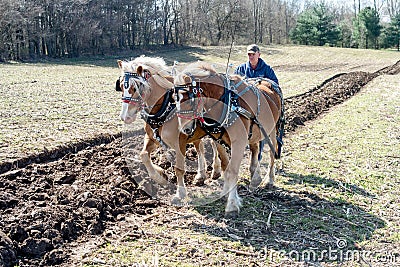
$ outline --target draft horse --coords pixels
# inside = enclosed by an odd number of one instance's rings
[[[186,196],[186,189],[184,181],[185,167],[184,169],[186,146],[189,143],[193,143],[197,151],[198,159],[198,168],[194,183],[200,183],[206,179],[206,163],[204,153],[204,146],[200,139],[206,134],[201,129],[197,129],[193,135],[189,136],[179,131],[178,126],[178,121],[175,112],[175,104],[172,97],[173,93],[173,78],[167,70],[167,66],[162,58],[154,58],[141,56],[131,61],[124,61],[118,60],[118,65],[122,73],[116,84],[116,89],[123,92],[122,97],[122,107],[120,117],[126,124],[130,124],[134,122],[139,112],[145,121],[145,133],[143,149],[140,154],[141,159],[145,166],[151,179],[152,179],[162,186],[166,186],[168,182],[162,175],[163,169],[152,162],[150,156],[153,151],[160,145],[165,145],[173,149],[176,153],[175,172],[177,179],[177,186],[176,193],[172,201],[175,204],[181,204]],[[222,162],[222,167],[216,152],[215,147],[213,147],[214,151],[213,172],[212,176],[218,176],[222,169],[226,168],[227,156],[224,157],[224,150],[222,147],[218,148]]]
[[[265,182],[260,176],[260,165],[258,160],[259,142],[266,139],[270,147],[269,179],[267,185],[272,186],[274,182],[274,167],[275,153],[277,149],[276,126],[281,114],[282,103],[280,95],[267,80],[246,80],[236,75],[228,77],[222,74],[218,74],[212,66],[202,61],[188,66],[174,78],[175,90],[175,96],[177,103],[177,112],[179,128],[186,134],[191,134],[195,128],[200,127],[217,142],[229,147],[231,156],[229,163],[224,173],[224,186],[222,194],[228,194],[225,215],[230,218],[238,215],[241,204],[241,200],[237,192],[237,185],[239,169],[247,145],[249,145],[251,156],[250,168],[251,176],[250,187],[256,187]]]

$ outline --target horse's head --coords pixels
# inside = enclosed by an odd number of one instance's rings
[[[182,74],[182,78],[181,76],[176,77],[174,81],[174,97],[176,104],[177,113],[178,121],[179,128],[181,132],[187,135],[193,134],[195,127],[196,119],[200,118],[202,108],[201,95],[202,90],[194,79],[187,74]],[[183,80],[178,80],[181,78]]]
[[[196,122],[204,123],[204,105],[207,97],[203,93],[203,86],[207,86],[207,84],[203,82],[208,78],[216,74],[215,69],[203,62],[198,62],[188,66],[185,70],[175,76],[174,81],[174,96],[176,103],[177,112],[179,128],[183,133],[189,135],[193,133],[196,127]]]
[[[157,101],[164,95],[166,90],[173,87],[172,81],[172,77],[170,77],[165,62],[162,58],[156,58],[141,56],[131,61],[118,61],[119,68],[121,69],[122,74],[116,84],[117,91],[122,91],[122,102],[121,119],[126,123],[132,123],[136,118],[137,112],[141,110],[145,107],[148,108]]]
[[[120,77],[116,83],[116,91],[122,91],[122,107],[120,115],[121,119],[126,123],[129,124],[134,122],[136,118],[137,112],[143,107],[145,99],[147,95],[149,90],[149,86],[146,77],[147,74],[143,71],[143,66],[136,66],[134,62],[130,62],[118,60],[118,65],[122,73]]]

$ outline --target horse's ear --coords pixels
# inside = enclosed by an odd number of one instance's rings
[[[137,74],[140,76],[142,76],[143,71],[143,69],[144,71],[143,66],[139,65],[136,70]]]
[[[117,61],[119,68],[122,68],[122,60],[117,60]]]
[[[184,84],[188,84],[192,83],[192,80],[189,76],[185,75],[184,80]]]

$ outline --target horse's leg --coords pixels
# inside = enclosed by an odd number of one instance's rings
[[[259,142],[255,142],[257,143],[251,144],[249,145],[251,153],[250,164],[250,168],[249,166],[251,176],[250,189],[254,189],[259,186],[262,181],[261,175],[260,172],[260,161],[258,160],[259,150]]]
[[[194,142],[193,143],[197,152],[198,162],[198,166],[197,173],[194,179],[194,182],[192,182],[196,185],[203,185],[206,178],[206,167],[207,169],[205,157],[204,142],[200,141],[202,140],[198,140]]]
[[[168,181],[162,176],[163,170],[158,166],[152,163],[151,158],[150,159],[151,152],[155,150],[157,146],[155,142],[151,139],[147,133],[145,135],[143,148],[140,154],[141,159],[146,168],[150,178],[154,180],[157,183],[164,186],[167,185]]]
[[[221,163],[220,156],[218,151],[217,146],[213,140],[211,143],[213,151],[213,168],[211,176],[212,179],[216,179],[220,177],[221,175]]]
[[[272,188],[274,186],[275,178],[275,153],[277,153],[277,151],[274,151],[270,150],[270,155],[269,174],[269,178],[268,187]],[[277,149],[277,142],[275,133],[274,131],[272,135],[271,133],[271,141],[273,145],[273,147]]]
[[[272,188],[274,186],[275,176],[275,151],[271,150],[271,148],[269,148],[269,155],[270,160],[267,174],[263,180],[264,180],[263,184],[266,183],[266,184],[262,186],[265,186],[268,188]],[[272,144],[274,148],[277,148],[277,142],[275,134],[275,132],[274,132],[270,135],[270,139]]]
[[[218,155],[219,158],[220,160],[222,173],[223,172],[226,170],[229,163],[229,155],[225,148],[221,145],[220,144],[216,144]]]
[[[226,170],[224,172],[224,182],[223,195],[228,194],[227,203],[225,210],[225,217],[231,218],[235,218],[238,214],[240,209],[241,203],[241,199],[238,194],[237,189],[237,185],[238,177],[240,166],[244,153],[245,148],[247,143],[239,142],[234,142],[231,147],[231,159],[228,165]]]
[[[177,205],[182,205],[183,201],[186,197],[187,194],[184,180],[185,168],[185,160],[186,144],[186,139],[184,138],[178,138],[180,139],[177,145],[180,146],[175,148],[176,154],[175,172],[177,179],[177,190],[175,195],[172,200],[172,204]]]

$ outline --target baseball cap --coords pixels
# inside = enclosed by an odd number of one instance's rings
[[[253,53],[260,52],[260,49],[259,48],[256,44],[252,44],[248,46],[247,49],[247,53]]]

